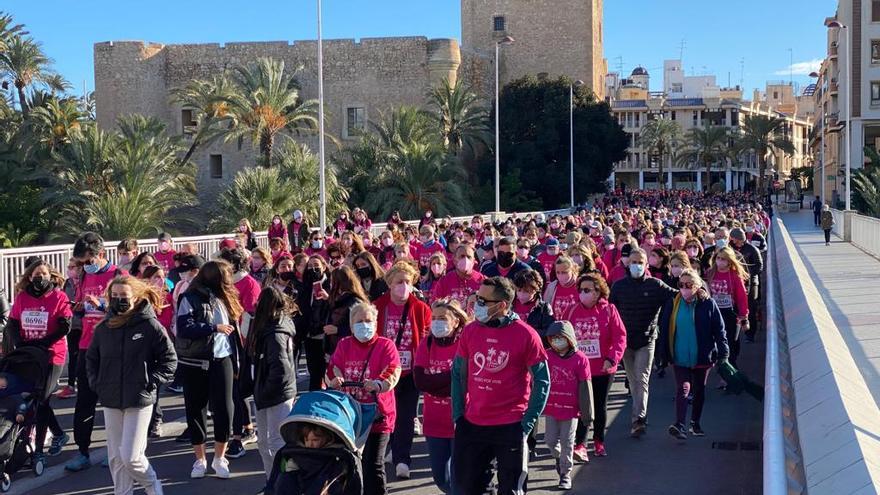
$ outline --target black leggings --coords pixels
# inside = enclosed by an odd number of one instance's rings
[[[68,386],[75,388],[77,383],[77,371],[78,357],[80,353],[78,346],[82,333],[81,328],[76,330],[72,330],[67,336],[68,348]]]
[[[59,437],[63,435],[64,431],[59,424],[50,403],[50,399],[49,398],[37,405],[35,447],[36,453],[41,454],[43,451],[43,446],[47,432],[50,428],[54,437]],[[45,394],[49,397],[55,389],[63,369],[63,365],[52,365],[47,381]]]
[[[307,367],[309,374],[309,391],[318,391],[322,390],[322,386],[327,365],[324,352],[324,339],[319,339],[305,338],[304,345],[306,355]]]
[[[80,349],[77,361],[77,375],[78,387],[74,415],[74,440],[78,447],[81,454],[87,457],[89,456],[89,450],[94,424],[94,420],[98,398],[96,394],[89,386],[85,363],[86,349]]]
[[[593,408],[594,415],[593,428],[593,440],[604,442],[607,419],[607,402],[613,380],[613,375],[594,375],[591,379],[592,384]],[[579,417],[576,432],[575,441],[575,445],[584,444],[588,433],[587,427]]]
[[[245,426],[251,425],[251,411],[247,401],[247,397],[243,397],[241,393],[239,380],[234,380],[233,387],[233,429],[232,431],[233,435],[239,437],[243,435]]]
[[[191,445],[201,445],[206,442],[207,434],[207,409],[209,402],[213,414],[214,442],[226,443],[229,439],[232,429],[233,409],[233,369],[231,357],[226,357],[221,359],[211,361],[207,370],[197,366],[181,364],[185,407],[188,429],[191,434]]]
[[[823,229],[824,231],[825,242],[828,243],[830,243],[832,229]]]
[[[726,334],[730,350],[730,354],[729,361],[735,368],[737,364],[737,359],[739,355],[741,347],[740,338],[740,328],[738,324],[738,319],[736,311],[731,308],[721,309],[723,321],[724,321]]]
[[[389,441],[389,434],[371,432],[368,436],[362,455],[364,495],[385,495],[387,492],[384,459]]]

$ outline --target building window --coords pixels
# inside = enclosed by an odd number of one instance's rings
[[[676,119],[676,111],[671,111],[670,118],[670,120],[675,121]]]
[[[222,155],[216,154],[212,154],[210,157],[210,170],[211,178],[223,178],[223,164]]]
[[[871,5],[871,22],[880,22],[880,0],[872,0]]]
[[[493,28],[495,32],[502,32],[506,30],[506,24],[504,16],[493,16]]]
[[[880,40],[871,40],[871,64],[880,64]]]
[[[779,95],[777,91],[774,91],[773,94],[773,99],[776,100],[779,98]]]
[[[871,81],[871,105],[880,105],[880,81]]]
[[[364,131],[366,124],[366,113],[364,107],[348,107],[346,113],[346,137],[353,137],[357,136]]]
[[[193,127],[197,126],[197,121],[195,120],[194,113],[192,109],[182,109],[181,114],[182,134],[190,134],[194,133]]]
[[[683,92],[683,87],[682,83],[672,83],[671,86],[671,92],[675,93],[679,93]]]

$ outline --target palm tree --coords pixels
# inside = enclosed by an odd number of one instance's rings
[[[230,79],[225,74],[215,76],[210,80],[192,80],[182,87],[172,89],[172,101],[194,112],[193,118],[198,122],[189,147],[182,160],[184,163],[189,161],[197,149],[210,144],[223,136],[227,128],[224,124],[229,116],[229,100],[233,94],[234,88]]]
[[[249,139],[259,150],[263,158],[263,166],[269,167],[272,163],[273,147],[277,136],[298,135],[305,131],[311,131],[317,128],[317,100],[302,101],[299,85],[293,73],[285,73],[285,65],[283,61],[269,58],[259,58],[253,65],[235,67],[232,77],[236,87],[234,93],[224,99],[228,102],[231,125],[225,136],[227,141],[235,139],[241,144],[244,138]]]
[[[467,197],[462,187],[463,182],[463,171],[460,165],[447,159],[442,148],[435,145],[423,143],[412,143],[403,149],[395,156],[392,167],[395,171],[367,200],[365,207],[381,216],[387,216],[393,210],[399,210],[403,217],[416,217],[429,208],[439,215],[459,214],[469,209]]]
[[[11,39],[15,37],[27,34],[24,30],[24,26],[20,24],[15,25],[12,16],[6,13],[0,13],[0,52],[4,52],[8,49],[8,45]]]
[[[784,133],[785,119],[775,116],[753,115],[747,115],[735,141],[735,148],[739,153],[748,152],[754,152],[757,156],[759,171],[757,186],[758,194],[764,194],[764,181],[766,170],[768,154],[781,152],[790,155],[794,154],[796,150],[794,144]]]
[[[0,52],[0,73],[11,79],[17,90],[22,113],[26,116],[29,110],[26,95],[26,89],[36,82],[44,82],[49,80],[51,75],[50,69],[51,61],[43,52],[39,43],[28,37],[13,36],[7,43],[7,50]]]
[[[678,151],[677,162],[683,165],[691,164],[704,167],[706,178],[704,183],[706,191],[710,191],[711,183],[711,171],[714,164],[725,161],[729,154],[728,144],[729,140],[729,132],[727,127],[707,125],[702,128],[693,128],[687,133],[686,140]]]
[[[681,137],[681,128],[677,122],[660,117],[647,123],[643,128],[641,132],[641,142],[644,148],[650,153],[648,154],[657,156],[658,164],[658,181],[660,190],[665,188],[665,183],[663,169],[666,157],[673,156],[676,151],[678,143]]]
[[[78,101],[73,98],[66,98],[60,99],[51,96],[41,106],[32,106],[32,110],[25,121],[26,131],[25,135],[28,142],[31,154],[42,151],[50,153],[62,145],[70,142],[72,134],[80,132],[84,117],[80,110]]]
[[[439,143],[436,131],[431,121],[431,117],[424,111],[414,106],[401,106],[394,109],[389,113],[380,112],[379,122],[370,122],[378,137],[381,145],[386,151],[393,153],[403,149],[414,143]]]
[[[444,79],[440,86],[431,90],[429,94],[429,104],[434,110],[431,114],[440,129],[444,144],[450,153],[457,156],[465,146],[472,151],[477,144],[486,145],[490,139],[489,128],[487,124],[488,111],[477,95],[464,85],[461,79],[457,80],[455,84],[451,85],[448,79]]]
[[[856,209],[871,216],[880,218],[880,169],[874,166],[860,170],[853,174],[852,178],[854,186],[853,202]]]

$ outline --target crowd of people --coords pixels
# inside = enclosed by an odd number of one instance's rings
[[[572,489],[572,466],[614,453],[605,443],[609,392],[621,367],[632,399],[630,435],[637,438],[646,432],[651,376],[672,370],[676,383],[675,420],[666,431],[678,440],[707,434],[702,419],[709,371],[720,362],[736,365],[743,340],[753,340],[760,323],[759,285],[771,213],[749,194],[678,191],[615,191],[566,215],[514,215],[494,222],[478,214],[467,222],[435,217],[428,210],[419,222],[405,223],[396,212],[378,235],[364,210],[341,213],[324,232],[312,227],[301,211],[275,216],[268,230],[268,248],[260,247],[250,221],[241,219],[238,231],[204,258],[193,245],[176,245],[169,234],[159,235],[157,252],[143,252],[132,238],[119,243],[114,264],[100,235],[85,232],[76,241],[64,275],[41,259],[32,259],[20,280],[4,336],[4,346],[41,345],[51,350],[50,387],[55,387],[67,363],[67,383],[55,396],[75,399],[73,439],[80,453],[65,466],[72,472],[88,468],[96,406],[104,407],[109,465],[116,493],[130,493],[136,482],[150,494],[162,494],[162,486],[144,453],[149,439],[163,436],[159,392],[183,393],[187,428],[177,439],[193,446],[191,478],[228,477],[249,443],[256,443],[268,479],[283,441],[278,429],[297,401],[297,374],[308,374],[308,390],[339,389],[363,403],[375,403],[379,412],[362,452],[364,494],[387,494],[386,462],[399,480],[410,478],[414,435],[425,435],[434,482],[443,493],[523,493],[527,482],[529,456],[541,437],[556,461],[560,489]],[[43,440],[50,429],[53,438],[45,455],[56,456],[69,441],[46,399],[39,409],[35,455],[43,456]],[[208,436],[213,438],[213,455],[208,465]]]

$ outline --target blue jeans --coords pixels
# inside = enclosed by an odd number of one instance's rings
[[[453,448],[453,438],[448,438],[426,437],[426,441],[428,449],[433,479],[438,488],[445,494],[449,494],[453,493],[452,486],[452,477],[451,460]]]

